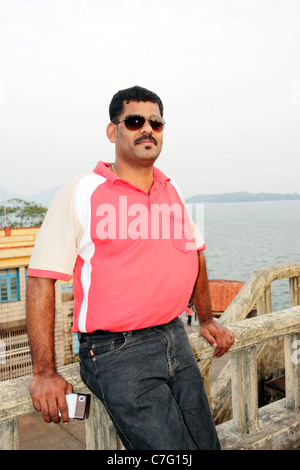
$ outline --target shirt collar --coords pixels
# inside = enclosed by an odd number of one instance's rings
[[[99,161],[93,171],[95,173],[104,177],[108,180],[113,183],[116,179],[118,179],[117,175],[109,168],[112,163],[105,163],[101,161]]]
[[[99,161],[93,171],[97,174],[103,176],[108,180],[113,183],[118,179],[121,179],[109,168],[112,163],[110,163]],[[155,167],[153,167],[153,176],[156,182],[157,181],[163,182],[167,181],[170,181],[170,178],[163,173],[162,171]]]

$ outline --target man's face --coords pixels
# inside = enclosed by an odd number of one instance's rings
[[[117,125],[110,123],[108,127],[107,132],[110,141],[116,143],[116,158],[128,163],[146,166],[155,162],[161,152],[163,140],[163,132],[158,132],[152,129],[150,123],[146,120],[142,128],[136,131],[128,130],[125,125],[124,120]],[[130,101],[129,103],[125,103],[123,113],[119,116],[118,120],[122,120],[129,115],[136,114],[147,117],[157,116],[161,116],[158,104],[150,102],[140,102]]]

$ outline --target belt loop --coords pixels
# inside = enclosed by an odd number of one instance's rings
[[[132,331],[127,331],[123,332],[123,334],[126,338],[126,336],[131,337],[132,335]]]

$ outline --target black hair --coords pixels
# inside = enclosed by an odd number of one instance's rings
[[[145,102],[149,101],[153,103],[157,103],[160,110],[161,116],[163,116],[163,105],[161,99],[154,93],[146,89],[139,86],[135,86],[130,88],[118,91],[113,97],[110,104],[109,109],[110,120],[114,123],[117,122],[117,118],[122,114],[124,107],[124,102],[129,103],[130,101]]]

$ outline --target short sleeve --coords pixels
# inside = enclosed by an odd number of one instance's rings
[[[190,217],[192,229],[193,234],[197,250],[198,251],[202,251],[206,250],[206,247],[205,242],[201,233],[191,216]]]
[[[78,254],[78,242],[81,236],[82,228],[76,215],[74,207],[74,194],[80,177],[63,186],[57,194],[52,202],[41,227],[32,253],[28,270],[28,276],[50,278],[68,281],[72,278],[74,268]]]
[[[206,247],[205,242],[201,233],[198,227],[194,221],[189,211],[189,209],[184,199],[180,188],[173,178],[169,178],[171,183],[175,188],[184,206],[190,220],[191,227],[196,247],[197,251],[202,251],[206,250]]]

